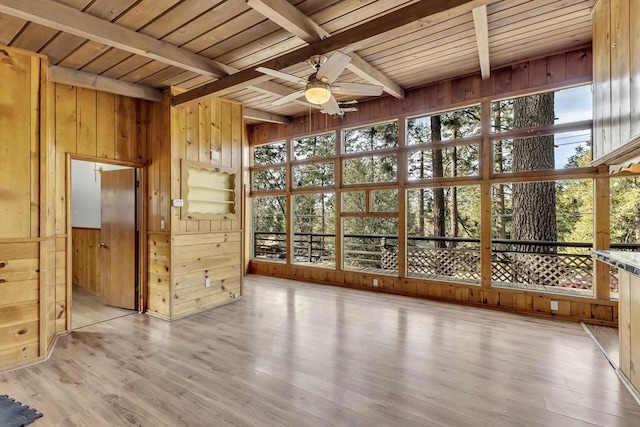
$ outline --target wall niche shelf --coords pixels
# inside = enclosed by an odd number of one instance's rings
[[[236,174],[233,170],[217,167],[209,164],[190,161],[181,159],[181,193],[184,205],[181,209],[181,219],[186,220],[238,219],[236,212],[236,198],[239,190]]]

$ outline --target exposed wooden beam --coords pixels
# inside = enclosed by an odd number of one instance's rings
[[[58,66],[50,66],[50,78],[52,82],[91,89],[129,97],[158,102],[162,101],[162,94],[159,90],[146,86],[139,85],[76,70]]]
[[[329,34],[313,21],[301,12],[294,6],[286,0],[247,0],[247,5],[260,13],[289,32],[297,36],[310,44],[329,36]]]
[[[268,122],[282,124],[289,124],[291,121],[289,117],[263,111],[256,110],[244,107],[243,110],[244,118],[256,120],[264,122]]]
[[[173,98],[174,106],[207,96],[214,95],[220,96],[255,83],[265,76],[254,69],[260,66],[280,70],[294,65],[304,61],[313,55],[324,54],[367,39],[427,17],[431,17],[431,22],[436,21],[453,8],[459,7],[461,11],[469,11],[486,3],[490,0],[422,0],[367,22],[344,31],[332,36],[269,60],[250,68],[188,91]]]
[[[482,78],[486,79],[490,78],[490,65],[489,42],[487,8],[486,4],[472,10],[476,37],[477,41]]]
[[[235,71],[224,64],[209,59],[186,50],[93,16],[63,4],[48,0],[0,0],[0,12],[14,16],[84,38],[187,70],[217,78],[225,76]]]
[[[348,65],[347,68],[355,74],[369,82],[383,87],[385,92],[399,99],[404,99],[405,96],[404,89],[384,74],[375,68],[355,53],[350,53],[351,61]]]
[[[247,0],[247,4],[266,17],[288,31],[310,44],[317,42],[325,38],[330,37],[329,33],[300,11],[293,5],[286,0]],[[404,90],[395,82],[378,70],[376,69],[355,53],[350,53],[351,61],[348,68],[360,77],[371,83],[382,86],[387,93],[397,98],[404,99]]]

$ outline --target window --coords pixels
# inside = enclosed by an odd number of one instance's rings
[[[628,177],[615,177],[610,179],[610,245],[612,250],[635,251],[640,251],[640,176],[630,176]],[[619,273],[617,267],[611,267],[611,274],[610,285],[611,299],[618,299],[619,295]]]
[[[407,278],[476,285],[481,284],[481,229],[491,229],[491,240],[482,243],[491,249],[491,287],[593,297],[593,264],[589,252],[593,244],[593,178],[599,174],[591,165],[591,94],[588,86],[495,101],[407,118],[402,127],[397,120],[316,135],[302,136],[253,147],[251,172],[254,209],[256,259],[288,262],[298,265],[398,276],[400,263]],[[611,246],[640,249],[640,232],[629,213],[640,210],[628,200],[637,200],[635,177],[612,180],[611,195]],[[612,298],[616,298],[617,273],[612,269],[611,284]],[[482,129],[482,115],[492,118],[488,129]],[[481,200],[485,201],[492,215],[482,215]],[[480,170],[483,159],[492,163]],[[482,188],[492,193],[483,198]],[[398,135],[399,128],[405,129],[405,135]]]
[[[480,252],[480,186],[461,186],[459,187],[423,188],[407,190],[407,276],[421,278],[479,284],[481,279]]]
[[[286,247],[286,198],[283,196],[270,196],[266,197],[252,197],[252,204],[253,221],[254,239],[254,258],[272,261],[285,262],[287,250]]]
[[[336,155],[336,136],[335,132],[304,138],[297,138],[293,140],[293,160],[302,160],[327,157],[332,157]]]
[[[481,135],[481,120],[480,105],[476,105],[457,110],[426,116],[415,117],[407,120],[407,145],[415,145],[433,143],[444,141],[449,141],[464,138],[476,137]]]
[[[593,179],[573,179],[572,180],[494,184],[492,188],[493,213],[492,232],[492,280],[494,286],[523,289],[583,296],[593,296],[593,263],[590,253],[593,243]]]
[[[588,86],[579,87],[503,100],[492,103],[492,117],[494,172],[499,173],[566,169],[590,166],[591,154],[591,93]]]
[[[293,263],[332,268],[335,268],[335,193],[313,193],[293,196],[293,228],[294,232],[293,245]]]
[[[321,187],[332,186],[335,184],[334,173],[334,161],[329,162],[321,162],[292,166],[293,186],[294,188],[315,187]]]
[[[344,153],[356,153],[368,151],[373,151],[397,147],[398,143],[398,123],[395,121],[366,127],[344,130]]]
[[[286,186],[286,169],[284,164],[287,160],[287,146],[286,142],[277,142],[256,146],[252,148],[253,156],[253,165],[251,169],[251,185],[252,191],[265,191],[284,190]]]
[[[365,271],[371,273],[390,275],[397,275],[398,271],[398,219],[390,217],[343,217],[343,269],[348,270]]]

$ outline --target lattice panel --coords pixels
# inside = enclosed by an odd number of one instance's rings
[[[479,281],[481,272],[480,257],[478,251],[457,249],[435,248],[409,248],[408,254],[407,273],[414,275],[443,276],[468,281]]]
[[[512,253],[494,253],[492,257],[492,280],[505,283],[519,283],[580,289],[592,289],[593,283],[593,262],[591,257],[568,254],[534,254]]]

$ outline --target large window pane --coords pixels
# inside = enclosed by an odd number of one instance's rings
[[[285,262],[286,260],[286,198],[283,196],[271,196],[267,197],[252,197],[252,204],[254,239],[254,258],[258,259]]]
[[[411,145],[450,140],[461,138],[472,137],[481,135],[481,120],[480,106],[476,105],[465,108],[429,116],[424,116],[413,118],[407,120],[407,145]]]
[[[370,183],[393,182],[397,181],[397,158],[395,154],[394,155],[376,156],[371,156],[344,160],[342,173],[344,184],[363,184]]]
[[[480,186],[461,186],[455,187],[413,189],[407,190],[407,233],[408,237],[407,250],[407,276],[414,277],[476,284],[480,284],[480,213]]]
[[[581,167],[589,167],[591,160],[591,129],[530,137],[498,140],[493,141],[494,153],[494,171],[497,173],[576,168]]]
[[[336,135],[334,131],[330,133],[304,138],[298,138],[293,140],[293,152],[295,160],[300,160],[324,157],[328,157],[335,156],[336,152]]]
[[[492,103],[492,132],[497,132],[546,126],[556,124],[569,123],[592,119],[592,95],[589,85],[572,88],[498,101]]]
[[[398,125],[396,121],[385,123],[367,127],[345,130],[344,133],[344,153],[353,153],[367,151],[371,151],[388,148],[392,148],[398,146]]]
[[[464,146],[448,147],[434,150],[428,149],[408,153],[408,177],[410,181],[415,181],[446,177],[459,177],[477,176],[479,172],[479,157],[477,145],[462,145]]]
[[[252,180],[252,190],[257,191],[280,190],[284,190],[286,182],[286,172],[285,168],[275,168],[271,169],[254,170],[251,174]]]
[[[589,179],[544,182],[500,184],[492,185],[493,236],[492,277],[494,286],[567,294],[579,296],[593,296],[593,263],[590,253],[593,243],[593,181]]]
[[[612,250],[635,251],[640,251],[640,176],[628,176],[630,177],[611,178],[610,183],[610,245]],[[619,270],[615,267],[611,267],[610,291],[612,299],[618,299],[619,295]]]
[[[286,142],[275,142],[277,143],[272,143],[253,147],[253,165],[256,166],[283,163],[287,161],[286,148]]]
[[[343,269],[365,271],[380,274],[397,275],[398,253],[398,242],[397,238],[398,228],[398,218],[365,217],[361,218],[352,218],[344,217],[343,222]]]
[[[293,197],[293,223],[294,235],[293,262],[297,264],[305,264],[322,267],[335,267],[335,194],[330,193],[297,195]]]
[[[392,190],[371,190],[371,203],[370,212],[398,212],[398,191],[394,189]]]
[[[366,191],[350,191],[348,192],[342,192],[342,212],[367,212]]]
[[[293,187],[316,187],[333,186],[335,182],[334,179],[334,162],[325,162],[293,166]]]

